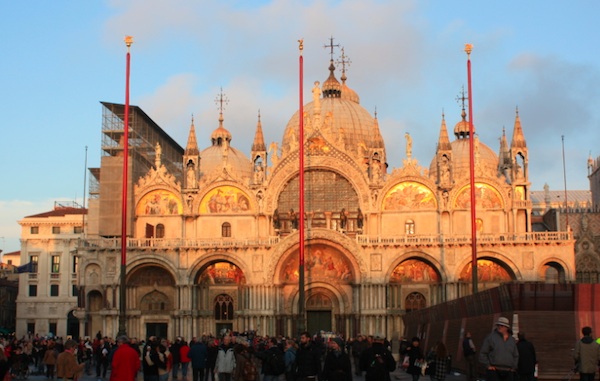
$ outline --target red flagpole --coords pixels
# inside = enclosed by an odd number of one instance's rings
[[[465,52],[467,53],[468,91],[469,113],[468,117],[469,121],[469,148],[470,170],[470,196],[471,218],[471,233],[472,241],[471,245],[472,253],[472,289],[474,294],[478,292],[477,242],[476,217],[476,202],[474,160],[474,142],[473,107],[473,98],[471,82],[471,65],[470,56],[472,49],[472,44],[465,44]]]
[[[127,47],[126,62],[126,81],[125,98],[123,152],[123,168],[122,191],[122,218],[121,241],[121,257],[119,297],[119,336],[126,335],[127,328],[126,327],[126,258],[127,236],[127,212],[128,178],[128,145],[129,123],[129,90],[130,68],[130,49],[133,39],[131,36],[126,36],[125,41]]]
[[[303,131],[304,127],[303,118],[303,42],[302,38],[299,42],[299,130],[299,216],[299,299],[298,304],[299,322],[298,327],[300,332],[305,331],[305,295],[304,284],[305,280],[304,267],[305,263],[304,252],[304,216],[305,212],[304,197],[304,136]]]

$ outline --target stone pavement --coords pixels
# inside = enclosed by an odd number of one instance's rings
[[[412,381],[412,375],[407,374],[403,369],[399,368],[391,374],[392,381]],[[466,379],[465,375],[458,373],[452,373],[447,376],[445,381],[465,381]],[[91,376],[85,375],[78,381],[96,381],[100,380],[104,381],[108,381],[110,376],[110,370],[105,379],[99,379],[93,375]],[[49,380],[44,376],[36,375],[34,376],[30,376],[27,380],[34,381],[44,381]],[[360,376],[353,375],[353,381],[364,381],[364,376]],[[430,381],[430,376],[424,376],[419,379],[419,381]],[[142,378],[141,372],[138,377],[138,381],[143,381],[143,376]],[[188,375],[188,381],[191,381],[191,375]],[[281,381],[285,380],[282,376]],[[179,380],[182,380],[180,376]]]

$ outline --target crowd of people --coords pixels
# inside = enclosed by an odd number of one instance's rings
[[[262,337],[253,332],[235,333],[228,332],[218,337],[208,334],[193,338],[188,342],[182,337],[176,337],[174,341],[152,336],[145,342],[123,336],[113,339],[99,333],[92,339],[75,340],[50,337],[28,336],[19,339],[12,337],[0,338],[0,381],[11,379],[26,379],[29,373],[43,374],[49,379],[76,380],[84,374],[94,376],[99,380],[122,381],[135,381],[141,373],[144,381],[339,381],[352,381],[354,376],[364,376],[365,381],[390,381],[390,373],[400,366],[416,381],[426,374],[433,381],[444,381],[451,368],[451,358],[444,342],[438,341],[426,353],[421,346],[420,338],[400,339],[399,348],[400,360],[398,364],[392,355],[390,342],[381,335],[366,336],[362,335],[346,340],[340,335],[302,333],[297,340],[283,337]],[[508,318],[500,317],[495,323],[495,328],[484,340],[480,348],[476,346],[469,332],[465,333],[462,345],[467,381],[477,381],[482,375],[477,370],[479,364],[487,381],[535,381],[537,365],[535,348],[522,331],[515,340]],[[583,327],[583,338],[576,343],[573,356],[582,381],[593,381],[600,359],[600,344],[591,337],[591,327]]]

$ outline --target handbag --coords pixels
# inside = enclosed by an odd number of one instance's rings
[[[410,363],[410,357],[407,355],[405,355],[402,362],[401,366],[403,369],[407,369],[409,367]]]

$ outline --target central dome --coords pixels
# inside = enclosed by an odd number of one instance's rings
[[[330,129],[333,134],[338,135],[340,134],[347,148],[355,150],[360,145],[367,147],[374,147],[379,143],[378,132],[374,130],[375,118],[370,115],[368,111],[359,104],[351,100],[336,97],[334,98],[324,98],[320,99],[320,117],[322,126],[311,126],[312,130],[317,129],[324,130],[324,128]],[[284,148],[289,144],[291,139],[297,140],[299,128],[299,114],[297,111],[289,121],[286,127],[282,143]],[[304,106],[305,115],[314,123],[315,119],[315,102],[310,102]],[[323,127],[327,122],[328,117],[332,126]],[[305,132],[307,128],[307,124],[305,120]]]

